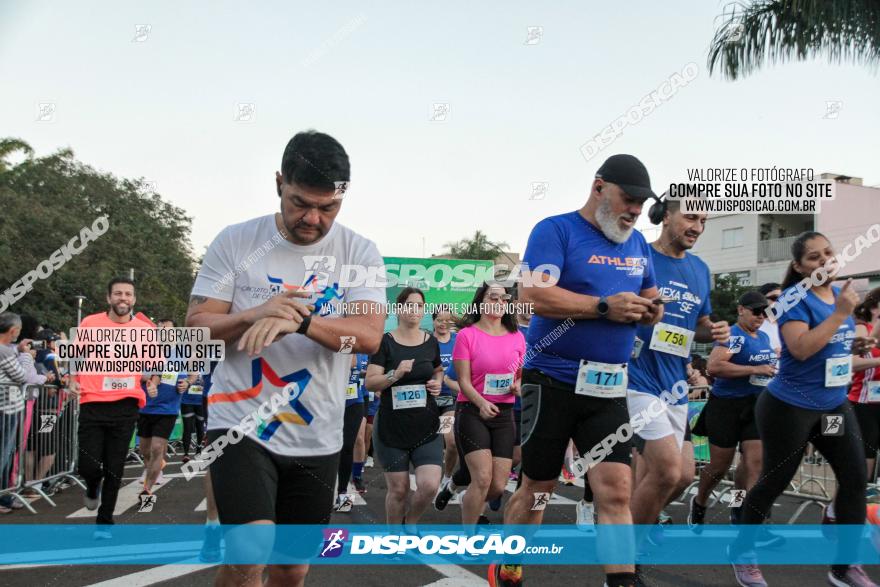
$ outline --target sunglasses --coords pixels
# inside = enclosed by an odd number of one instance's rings
[[[774,295],[772,296],[766,296],[767,299],[772,302],[776,302],[777,301],[779,296]]]
[[[753,316],[757,317],[759,316],[764,317],[767,306],[762,306],[764,307],[755,308],[751,308],[750,311],[752,312]]]

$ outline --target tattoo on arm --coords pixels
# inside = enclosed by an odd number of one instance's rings
[[[203,304],[209,299],[205,296],[194,295],[190,297],[189,307],[191,307]]]

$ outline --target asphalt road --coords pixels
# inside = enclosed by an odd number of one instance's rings
[[[0,586],[93,587],[130,587],[154,585],[212,586],[216,568],[206,565],[108,566],[49,566],[0,569]],[[392,581],[395,587],[420,586],[449,587],[486,585],[486,566],[446,566],[404,565],[386,567],[369,565],[355,566],[321,565],[312,568],[306,585],[363,587],[374,586],[387,587]],[[179,474],[180,461],[173,457],[165,469],[166,482],[156,490],[157,504],[151,513],[138,513],[136,505],[137,481],[141,468],[135,464],[127,466],[125,484],[121,492],[116,521],[121,524],[201,524],[206,519],[202,479],[187,481]],[[81,489],[72,487],[56,495],[54,508],[42,501],[32,502],[39,514],[34,515],[23,509],[0,518],[2,524],[55,524],[94,523],[83,507]],[[650,584],[665,587],[736,586],[729,566],[655,566],[646,569]],[[527,584],[545,587],[581,585],[602,586],[604,577],[600,568],[593,566],[548,566],[528,566],[524,572]],[[367,467],[364,476],[369,490],[356,504],[351,513],[334,515],[333,521],[342,524],[384,523],[385,485],[380,470]],[[826,567],[790,566],[766,566],[762,568],[769,585],[801,587],[825,584]],[[545,511],[545,522],[557,524],[573,524],[575,515],[574,505],[583,490],[579,486],[561,487]],[[460,511],[456,500],[441,513],[430,509],[422,520],[426,523],[452,524],[459,522]],[[784,497],[774,510],[774,521],[781,523],[788,520],[798,503]],[[676,523],[685,523],[686,509],[684,503],[674,503],[667,509]],[[709,523],[726,523],[727,508],[719,506],[709,512]],[[818,509],[810,509],[798,520],[803,523],[819,523]],[[493,523],[501,523],[501,512],[488,512]],[[880,578],[880,570],[868,569],[875,579]]]

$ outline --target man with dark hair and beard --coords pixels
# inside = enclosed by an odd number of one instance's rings
[[[112,539],[109,528],[113,523],[113,515],[124,470],[124,464],[140,408],[146,404],[146,398],[140,382],[146,377],[139,373],[90,373],[74,375],[68,390],[79,395],[81,409],[78,433],[79,443],[79,471],[86,484],[85,507],[90,510],[98,509],[95,539]],[[136,300],[134,282],[126,278],[114,278],[108,285],[107,301],[110,307],[108,311],[89,315],[83,319],[78,328],[152,328],[148,324],[132,316],[132,311]],[[154,388],[159,377],[149,377],[148,388]]]
[[[523,261],[530,268],[549,266],[558,268],[558,279],[554,284],[551,275],[536,270],[520,286],[520,301],[533,304],[534,314],[529,324],[527,354],[522,377],[522,483],[505,507],[504,524],[541,524],[543,512],[537,507],[555,488],[569,441],[573,440],[579,452],[589,459],[588,480],[594,494],[600,524],[630,525],[630,443],[629,436],[600,454],[605,439],[630,423],[626,400],[627,363],[632,353],[637,324],[654,324],[663,316],[663,307],[652,300],[658,296],[649,246],[634,226],[646,199],[655,197],[646,167],[633,155],[614,155],[604,162],[592,183],[588,201],[581,209],[544,219],[531,231]],[[492,564],[489,570],[489,584],[496,587],[513,587],[523,582],[520,564]],[[632,563],[606,564],[606,587],[634,587],[636,579]]]
[[[360,275],[376,276],[384,263],[374,243],[335,221],[350,178],[349,158],[341,144],[329,135],[308,130],[294,135],[285,149],[275,185],[281,211],[226,227],[208,248],[192,292],[186,325],[211,328],[212,338],[226,341],[225,357],[213,374],[209,397],[208,446],[239,430],[239,441],[231,441],[210,464],[210,475],[221,524],[244,525],[224,535],[228,552],[271,552],[273,545],[283,553],[285,564],[270,564],[267,584],[301,586],[309,569],[307,561],[316,554],[312,545],[276,543],[271,531],[258,534],[266,541],[254,540],[254,527],[297,524],[328,525],[334,504],[339,454],[342,447],[346,386],[352,353],[375,354],[383,337],[385,283],[354,282],[348,269],[355,267]],[[232,564],[221,566],[215,586],[255,587],[263,585],[264,557],[240,557]],[[244,431],[237,425],[268,402],[275,407],[280,393],[284,402],[258,427]]]

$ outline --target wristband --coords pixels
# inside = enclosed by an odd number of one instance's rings
[[[304,317],[300,326],[296,332],[298,334],[306,335],[310,325],[311,319],[311,314]]]

